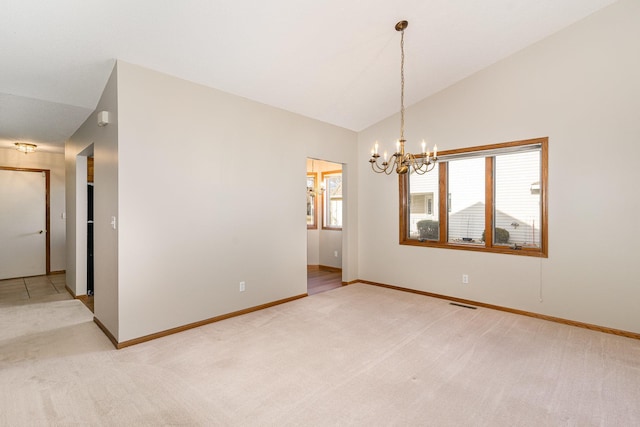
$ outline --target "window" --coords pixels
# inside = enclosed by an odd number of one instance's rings
[[[306,202],[307,227],[309,229],[317,229],[317,191],[318,189],[316,184],[317,178],[317,173],[313,172],[307,172],[307,204]]]
[[[342,172],[323,172],[324,194],[324,205],[323,228],[338,229],[342,228]]]
[[[441,152],[434,170],[424,175],[410,173],[400,176],[400,243],[408,245],[494,252],[543,257],[547,257],[547,162],[548,137],[520,141]]]

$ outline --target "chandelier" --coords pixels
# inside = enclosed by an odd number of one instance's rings
[[[316,195],[324,193],[325,189],[325,183],[321,182],[319,186],[320,187],[318,190],[315,177],[312,184],[307,176],[307,193],[309,197],[315,197]],[[311,171],[314,175],[314,178],[316,175],[314,162],[316,161],[312,159],[312,166]]]
[[[418,154],[405,153],[404,124],[405,119],[404,94],[404,31],[408,25],[408,21],[404,20],[397,23],[395,26],[396,31],[401,32],[401,39],[400,43],[401,51],[401,66],[400,70],[401,80],[400,138],[396,142],[395,152],[389,158],[386,150],[382,157],[382,163],[378,164],[378,160],[381,156],[378,152],[379,146],[377,140],[371,151],[371,157],[369,161],[374,172],[379,173],[391,174],[395,170],[397,174],[406,174],[410,168],[416,173],[420,175],[427,173],[433,169],[437,160],[437,145],[435,146],[431,155],[426,146],[426,142],[422,140],[422,152]]]
[[[26,154],[28,153],[32,153],[36,151],[37,145],[28,143],[24,143],[16,142],[15,145],[17,150]]]

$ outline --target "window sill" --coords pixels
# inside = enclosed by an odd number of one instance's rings
[[[428,247],[444,249],[465,250],[470,251],[494,253],[545,258],[548,258],[548,254],[540,248],[525,248],[513,249],[512,247],[504,246],[486,247],[480,243],[443,243],[431,241],[421,241],[413,239],[408,239],[399,241],[399,245],[404,245],[422,247]]]

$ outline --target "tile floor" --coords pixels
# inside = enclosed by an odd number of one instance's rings
[[[73,299],[69,292],[65,289],[66,277],[64,274],[57,274],[46,276],[37,276],[21,278],[0,280],[0,306],[18,305]]]

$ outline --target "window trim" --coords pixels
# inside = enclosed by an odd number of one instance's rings
[[[328,171],[324,171],[321,175],[323,187],[324,188],[322,198],[321,196],[322,202],[322,229],[327,230],[342,231],[342,226],[332,226],[326,224],[327,214],[326,210],[327,208],[326,198],[328,197],[328,191],[325,180],[326,176],[338,175],[342,176],[342,170],[332,170]]]
[[[440,232],[438,241],[411,239],[408,232],[409,202],[409,174],[399,175],[399,244],[403,245],[477,251],[548,258],[548,137],[486,145],[439,152],[439,182],[438,187]],[[495,188],[493,176],[495,161],[495,154],[501,154],[500,150],[510,151],[509,148],[515,148],[529,145],[539,145],[541,154],[540,189],[541,217],[541,243],[539,248],[517,248],[501,245],[493,245],[493,232],[485,234],[485,244],[466,244],[447,242],[448,203],[447,172],[448,161],[457,158],[462,158],[461,154],[491,151],[490,155],[485,157],[485,230],[493,230],[494,202],[494,194]]]
[[[307,172],[307,178],[312,177],[314,180],[314,193],[315,191],[314,201],[313,224],[307,224],[307,229],[318,229],[318,211],[319,199],[320,199],[318,190],[319,186],[318,179],[318,172]]]

